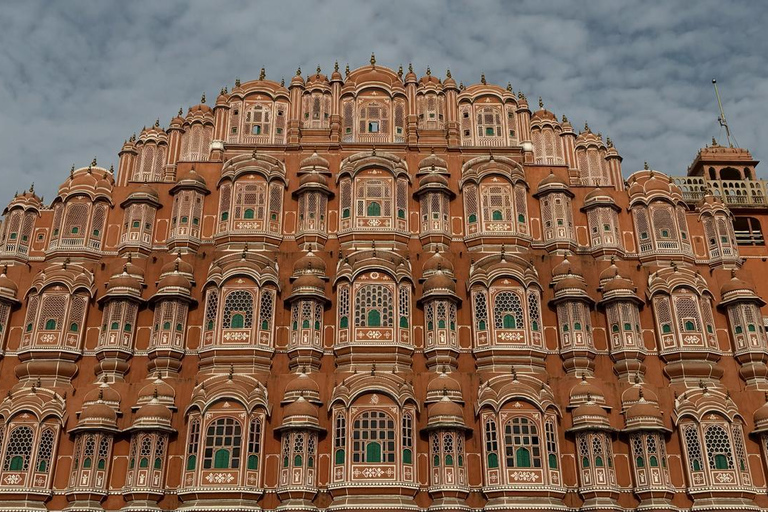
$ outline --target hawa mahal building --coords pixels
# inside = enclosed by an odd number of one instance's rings
[[[384,68],[373,60],[361,69],[302,75],[300,69],[287,85],[259,77],[182,111],[163,129],[158,121],[124,143],[116,171],[92,164],[63,173],[57,197],[46,203],[31,189],[15,196],[3,212],[0,243],[0,511],[326,511],[459,512],[482,511],[684,511],[766,510],[768,449],[768,366],[766,248],[761,228],[768,222],[767,183],[755,177],[756,162],[747,150],[713,143],[698,152],[685,176],[675,177],[647,168],[623,178],[620,155],[610,140],[586,126],[582,131],[511,89],[482,82],[465,86],[451,78]]]

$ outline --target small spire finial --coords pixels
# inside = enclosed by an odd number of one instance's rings
[[[398,78],[402,79],[403,75],[403,69],[402,65],[399,65],[397,73],[398,77]]]
[[[265,68],[263,66],[260,71],[259,80],[263,80],[262,81],[266,78]]]
[[[587,121],[585,121],[584,130],[586,132],[590,132],[590,129]]]
[[[484,86],[485,85],[487,84],[485,75],[483,72],[481,75],[481,82]]]
[[[345,76],[347,76],[347,78],[350,74],[350,70],[348,62],[345,67]]]
[[[339,71],[339,66],[338,61],[335,61],[334,66],[334,71],[337,72]]]
[[[371,66],[375,67],[376,61],[375,54],[372,52],[371,56],[370,61]]]
[[[97,166],[97,161],[96,157],[94,157],[91,163],[91,166]]]
[[[157,118],[155,123],[154,126],[156,128],[158,128],[160,125],[159,118]]]
[[[285,80],[283,76],[281,79],[280,86],[283,87],[285,86]]]
[[[446,78],[452,78],[451,72],[450,69],[447,69],[446,74]]]
[[[241,83],[240,78],[236,78],[235,83],[235,87],[240,87]]]
[[[321,71],[321,68],[319,64],[318,63],[316,70],[316,75],[320,75]]]
[[[181,117],[183,114],[183,107],[180,107],[178,112],[178,116]]]
[[[539,96],[538,101],[538,103],[541,110],[542,108],[543,110],[544,106],[543,100],[541,96]]]
[[[30,193],[34,193],[34,182],[32,182],[30,187],[29,190]]]
[[[649,170],[649,165],[647,161],[644,161],[644,170]]]
[[[201,104],[205,104],[206,100],[206,97],[204,92],[201,97],[201,101],[200,99]]]
[[[429,76],[431,76],[431,70],[429,66],[428,66],[426,71],[426,75]]]
[[[507,91],[512,93],[513,92],[513,88],[512,87],[511,82],[508,82],[506,89]]]

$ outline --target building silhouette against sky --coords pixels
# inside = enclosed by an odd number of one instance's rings
[[[285,85],[259,77],[183,111],[164,129],[159,121],[124,142],[115,171],[92,164],[62,172],[58,195],[45,203],[32,189],[17,195],[5,209],[0,236],[0,511],[33,510],[341,511],[598,510],[757,510],[768,505],[765,474],[768,455],[768,339],[765,328],[767,191],[748,150],[710,143],[680,178],[647,168],[623,177],[620,155],[612,141],[586,126],[580,130],[522,94],[484,81],[466,86],[446,77],[385,68],[372,60],[360,69],[296,75]]]

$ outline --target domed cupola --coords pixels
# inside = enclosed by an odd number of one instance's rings
[[[470,431],[471,429],[466,426],[463,416],[463,411],[462,407],[451,399],[446,392],[440,400],[429,405],[427,417],[428,417],[426,431],[438,429],[453,429]]]
[[[571,388],[569,399],[569,408],[577,407],[590,401],[602,407],[606,406],[605,396],[602,390],[595,384],[590,382],[586,375],[587,374],[582,374],[581,379],[576,385]]]
[[[4,221],[0,227],[0,257],[4,260],[12,259],[20,261],[27,261],[34,228],[36,221],[44,207],[41,199],[34,193],[34,183],[29,190],[20,194],[16,193],[11,201],[3,211]]]
[[[756,293],[754,283],[738,277],[736,269],[731,269],[732,278],[722,285],[720,291],[722,299],[717,305],[718,309],[722,310],[728,315],[731,336],[734,346],[734,355],[741,365],[740,373],[745,380],[749,389],[763,389],[768,381],[768,336],[762,324],[762,313],[761,309],[767,302]]]
[[[289,381],[283,393],[283,397],[281,401],[284,404],[292,402],[302,397],[308,401],[317,405],[321,404],[320,397],[320,388],[316,381],[302,367],[293,380]]]
[[[141,294],[145,287],[143,273],[128,261],[123,264],[123,270],[113,275],[107,283],[107,292],[98,299],[104,310],[99,335],[99,339],[96,349],[96,357],[99,361],[96,372],[101,377],[108,377],[112,380],[120,381],[128,370],[129,366],[128,362],[133,353],[133,341],[136,330],[136,320],[139,309],[145,301]]]
[[[440,251],[436,246],[432,255],[424,264],[422,268],[422,279],[428,278],[439,271],[452,277],[454,276],[454,267],[452,262],[444,256],[445,253]]]
[[[572,200],[574,196],[567,181],[550,170],[550,174],[539,183],[537,190],[533,195],[539,202],[543,227],[543,236],[544,242],[550,250],[571,248],[575,247],[575,236],[572,207]]]
[[[197,173],[193,167],[179,178],[175,185],[170,190],[170,194],[173,195],[182,190],[195,190],[206,195],[210,193],[210,191],[205,180],[201,175]]]
[[[754,425],[755,427],[751,433],[755,435],[763,434],[762,435],[768,434],[768,393],[766,393],[765,398],[766,402],[759,408],[755,412],[753,416]]]
[[[120,205],[124,210],[123,221],[123,229],[121,235],[119,247],[121,251],[128,250],[148,254],[152,249],[153,236],[157,212],[163,205],[156,189],[147,183],[143,183],[133,190]]]
[[[306,400],[302,395],[293,402],[285,407],[282,424],[276,430],[277,432],[288,429],[295,429],[324,431],[319,423],[317,406]]]
[[[290,338],[288,348],[291,369],[296,369],[305,365],[318,370],[323,349],[323,320],[325,310],[331,303],[326,290],[326,263],[311,251],[307,253],[296,261],[291,279],[291,293],[284,301],[291,311]]]
[[[18,287],[14,281],[7,276],[7,265],[4,265],[0,274],[0,308],[3,302],[9,305],[19,304],[20,302],[17,298]],[[0,314],[0,322],[5,323],[4,320]],[[0,331],[0,340],[4,332]]]
[[[591,397],[587,397],[587,401],[575,408],[572,412],[573,421],[572,426],[567,432],[592,431],[602,431],[611,432],[615,429],[611,427],[608,414],[603,407],[599,406]]]
[[[461,386],[459,382],[455,379],[446,371],[448,367],[444,366],[440,372],[430,380],[427,386],[427,390],[425,400],[427,404],[441,401],[445,395],[452,401],[458,403],[464,404]]]
[[[328,200],[335,195],[328,185],[331,174],[329,162],[315,151],[301,161],[298,174],[299,178],[299,186],[292,194],[299,202],[299,212],[297,240],[301,243],[313,242],[324,244],[327,237],[327,230]]]
[[[174,263],[174,271],[170,272],[165,271],[162,273],[157,285],[157,291],[149,300],[156,303],[164,298],[179,298],[191,303],[197,303],[196,299],[192,296],[191,291],[193,285],[187,272],[182,272],[183,266],[178,258]]]
[[[139,407],[134,416],[133,423],[128,430],[147,430],[154,431],[175,432],[171,425],[172,413],[167,406],[162,403],[158,397],[160,391],[155,389],[152,395],[140,397],[144,403]]]
[[[450,238],[450,228],[449,223],[450,201],[456,197],[449,183],[450,175],[447,168],[447,163],[443,158],[436,155],[433,151],[430,155],[421,160],[416,176],[419,180],[417,189],[414,193],[414,197],[419,201],[421,225],[420,237],[423,244],[430,242],[436,242],[448,245]]]
[[[148,403],[152,400],[156,400],[161,404],[172,409],[176,408],[175,403],[176,391],[174,387],[159,377],[156,377],[138,391],[137,405],[140,406]]]
[[[623,432],[628,433],[638,431],[651,431],[655,430],[659,431],[670,432],[670,430],[665,427],[661,410],[656,403],[648,401],[644,398],[643,387],[639,388],[639,395],[638,400],[625,411],[625,422],[626,426]]]
[[[190,306],[198,302],[192,294],[194,283],[192,276],[193,266],[183,261],[180,256],[173,261],[163,266],[155,294],[149,300],[150,305],[154,311],[153,328],[148,349],[148,354],[150,361],[148,368],[150,372],[158,371],[164,374],[175,374],[181,369],[181,362],[184,352],[188,310]]]
[[[117,424],[117,412],[119,409],[120,397],[118,393],[103,382],[99,387],[86,394],[83,404],[83,409],[78,418],[78,422],[75,428],[69,432],[74,433],[84,431],[98,431],[115,433],[119,430]]]
[[[436,251],[424,264],[422,270],[422,293],[416,304],[424,309],[426,346],[425,353],[428,357],[427,364],[430,368],[445,364],[455,369],[459,350],[457,334],[457,310],[462,301],[456,293],[456,283],[453,271],[453,264],[439,252],[436,245]]]

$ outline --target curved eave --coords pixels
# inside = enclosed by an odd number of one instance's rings
[[[672,430],[666,427],[658,425],[638,425],[624,428],[619,431],[621,433],[629,434],[637,432],[649,431],[654,432],[661,432],[667,435],[672,433]]]
[[[97,299],[97,303],[102,304],[110,300],[128,300],[142,304],[148,302],[140,296],[142,292],[132,291],[128,294],[125,290],[127,289],[111,289],[102,296]]]
[[[418,197],[426,193],[431,192],[435,192],[447,194],[451,198],[449,199],[454,199],[456,196],[455,192],[454,192],[447,186],[434,183],[435,184],[429,184],[419,187],[413,194],[414,197]]]
[[[182,190],[195,190],[207,195],[211,193],[207,186],[197,182],[188,182],[190,183],[183,182],[179,182],[170,189],[169,192],[172,196],[173,195]]]
[[[130,197],[130,196],[120,203],[120,207],[124,208],[129,205],[134,204],[149,204],[153,206],[157,209],[162,208],[162,203],[157,199],[151,196],[147,195],[138,195]]]
[[[197,304],[198,301],[193,297],[191,295],[189,291],[184,292],[178,291],[173,291],[169,289],[164,289],[159,291],[149,298],[148,303],[153,304],[161,300],[166,298],[183,300],[191,304]]]
[[[461,303],[461,298],[454,292],[448,289],[435,289],[424,293],[418,300],[417,298],[417,304],[420,305],[424,303],[429,300],[445,298],[453,301],[457,303]]]
[[[157,431],[169,433],[176,433],[177,430],[168,425],[164,425],[157,423],[153,424],[146,424],[132,425],[121,431],[127,433],[131,432],[146,431],[157,432]]]
[[[308,430],[320,433],[325,433],[326,429],[316,424],[308,423],[295,423],[293,424],[281,425],[273,429],[277,433],[285,431],[300,430],[304,431]]]

